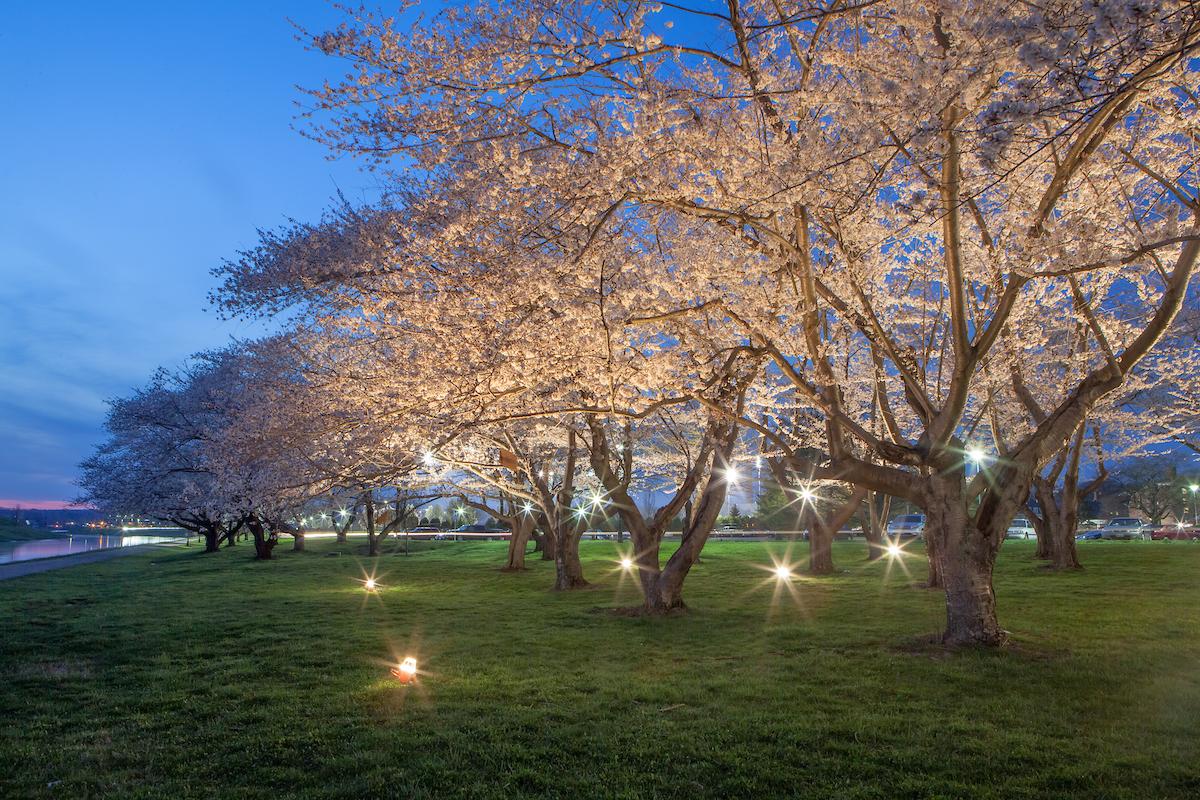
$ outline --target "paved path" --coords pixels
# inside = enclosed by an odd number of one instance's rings
[[[157,548],[180,546],[173,543],[161,543],[102,549],[61,556],[0,564],[0,580],[23,576],[40,572],[76,566],[82,564],[104,561],[131,554],[147,552]]]

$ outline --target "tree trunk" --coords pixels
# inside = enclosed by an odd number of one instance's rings
[[[1034,484],[1041,517],[1029,514],[1038,534],[1038,556],[1050,562],[1045,567],[1055,570],[1073,570],[1082,568],[1079,562],[1074,537],[1078,519],[1077,504],[1074,500],[1073,492],[1067,491],[1063,502],[1059,503],[1054,495],[1054,485],[1040,478],[1036,478]]]
[[[348,533],[349,529],[354,523],[356,519],[356,510],[351,510],[341,527],[337,527],[336,516],[334,518],[334,526],[337,534],[336,541],[340,544],[345,544],[348,540]]]
[[[255,549],[255,560],[269,560],[273,557],[272,552],[277,542],[277,535],[274,531],[268,532],[260,520],[255,518],[248,521],[247,525],[253,537]]]
[[[820,520],[814,517],[813,522],[809,529],[809,555],[808,572],[813,575],[828,575],[834,573],[834,564],[832,556],[832,531]]]
[[[296,531],[292,533],[293,539],[293,552],[303,552],[305,548],[305,534],[301,531]]]
[[[868,546],[867,561],[873,561],[879,559],[886,551],[886,525],[890,510],[891,498],[878,492],[870,492],[867,499],[868,517],[864,524],[864,535]]]
[[[1087,424],[1086,418],[1077,429],[1072,440],[1059,455],[1048,473],[1035,473],[1032,483],[1041,516],[1029,513],[1038,535],[1038,557],[1049,560],[1048,568],[1056,570],[1081,570],[1075,543],[1080,498],[1094,492],[1108,478],[1098,432],[1096,444],[1098,474],[1084,486],[1080,486],[1080,470]],[[1060,494],[1055,492],[1062,474]]]
[[[546,529],[541,536],[542,549],[541,550],[541,560],[546,561],[555,561],[557,546],[556,538],[550,530]]]
[[[926,523],[923,537],[927,556],[928,568],[928,575],[925,587],[932,589],[940,589],[944,587],[941,565],[939,561],[939,554],[945,541],[945,532],[939,529],[934,529],[930,523],[931,516],[927,514]]]
[[[966,486],[960,472],[931,475],[926,495],[926,541],[935,543],[931,563],[935,565],[945,591],[947,620],[943,643],[953,646],[1000,646],[1006,641],[1006,634],[999,626],[992,580],[995,558],[1009,522],[1028,494],[1028,477],[1024,482],[1011,470],[997,470],[996,483],[973,520],[967,514]]]
[[[1077,514],[1071,514],[1072,519],[1069,524],[1060,520],[1052,532],[1052,538],[1054,542],[1051,554],[1049,567],[1055,570],[1077,570],[1083,568],[1078,559],[1075,538],[1076,520]]]
[[[555,558],[556,576],[554,589],[558,591],[579,589],[589,585],[583,574],[579,553],[579,543],[583,532],[582,527],[573,525],[568,520],[561,525],[560,533],[555,544]]]
[[[816,575],[832,575],[835,570],[832,554],[832,543],[834,535],[855,513],[867,494],[867,489],[857,486],[845,503],[835,509],[827,516],[814,513],[809,530],[809,573]]]
[[[219,552],[221,535],[219,526],[214,525],[203,528],[200,532],[205,541],[204,553],[212,553]]]
[[[365,511],[368,541],[368,557],[377,557],[379,554],[379,538],[376,534],[374,505],[372,496],[369,492],[365,499]]]
[[[533,526],[533,520],[526,514],[521,514],[511,519],[512,533],[510,537],[506,563],[502,571],[507,572],[522,571],[526,569],[525,562],[527,545]]]
[[[1046,507],[1039,491],[1039,499],[1038,504],[1043,516],[1035,514],[1031,509],[1027,509],[1029,519],[1034,528],[1037,539],[1037,543],[1035,551],[1035,558],[1042,560],[1051,560],[1053,544],[1051,540],[1053,534],[1050,521],[1055,512]]]

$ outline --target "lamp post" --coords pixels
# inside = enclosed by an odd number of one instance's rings
[[[1193,502],[1193,525],[1200,526],[1200,517],[1197,513],[1197,496],[1200,491],[1200,484],[1191,484],[1189,488],[1192,494]]]

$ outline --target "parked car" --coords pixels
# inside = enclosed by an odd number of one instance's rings
[[[425,525],[413,527],[408,533],[409,537],[414,537],[422,539],[436,538],[442,533],[441,529],[435,526]]]
[[[1146,531],[1149,527],[1142,520],[1135,518],[1114,518],[1099,530],[1101,539],[1110,540],[1142,540],[1146,538]]]
[[[1022,517],[1017,517],[1012,520],[1006,532],[1006,538],[1021,539],[1036,539],[1036,532],[1029,519]]]
[[[1101,530],[1097,528],[1097,529],[1084,530],[1075,536],[1076,541],[1097,540],[1101,539]]]
[[[896,516],[888,525],[887,534],[892,538],[923,536],[926,520],[926,516],[919,514],[910,514]]]
[[[1200,541],[1200,527],[1185,525],[1183,522],[1178,524],[1164,525],[1150,532],[1150,538],[1155,541],[1162,540],[1168,541],[1177,540],[1181,540]]]

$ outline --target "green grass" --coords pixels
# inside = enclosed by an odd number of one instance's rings
[[[1001,615],[1016,644],[1006,652],[946,652],[919,642],[942,624],[942,597],[911,585],[900,571],[862,563],[862,543],[836,545],[841,576],[796,582],[797,594],[775,598],[763,566],[782,545],[712,543],[685,587],[691,613],[668,619],[629,618],[603,610],[637,602],[633,585],[611,571],[612,543],[584,543],[585,568],[596,588],[566,595],[548,592],[552,566],[533,560],[527,574],[501,574],[502,543],[426,545],[412,556],[386,555],[377,560],[382,593],[368,597],[359,586],[362,545],[313,541],[307,553],[280,552],[276,562],[253,563],[248,545],[208,557],[182,548],[0,582],[0,797],[215,798],[550,797],[1159,798],[1200,796],[1200,546],[1177,543],[1088,543],[1080,547],[1087,571],[1057,576],[1037,569],[1028,543],[1006,543],[996,577]],[[402,687],[387,675],[390,660],[412,652],[427,673],[416,688]],[[913,559],[913,579],[924,577],[923,561]]]

